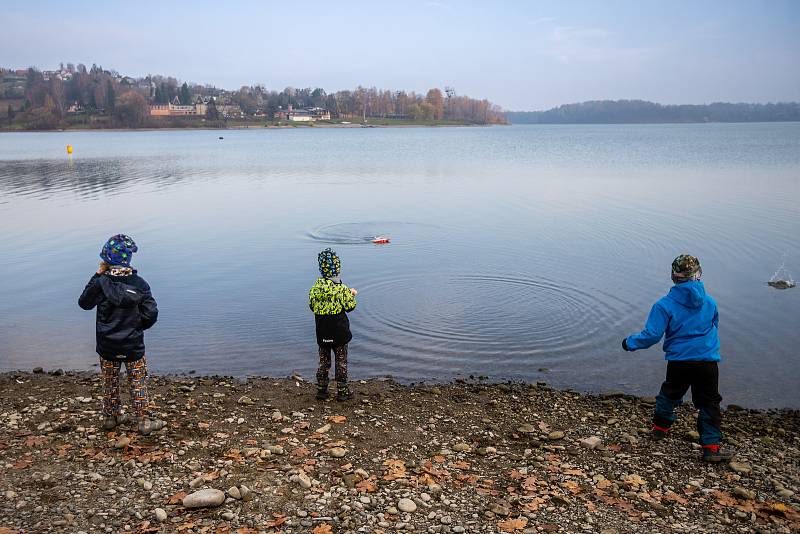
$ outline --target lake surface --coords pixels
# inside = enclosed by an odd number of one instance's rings
[[[94,365],[94,313],[78,309],[77,298],[97,264],[99,248],[111,234],[131,234],[141,248],[133,262],[152,287],[162,315],[147,337],[149,364],[156,372],[281,376],[297,371],[311,378],[317,363],[312,316],[307,308],[307,292],[317,275],[316,252],[330,245],[342,256],[344,282],[359,289],[359,306],[352,315],[351,377],[390,376],[403,380],[441,380],[480,374],[492,380],[542,380],[559,387],[656,395],[665,367],[660,346],[630,354],[621,351],[621,338],[642,328],[651,304],[670,288],[669,269],[673,257],[686,251],[700,257],[707,289],[719,302],[722,346],[721,391],[725,401],[757,407],[800,407],[800,289],[778,291],[764,284],[783,261],[800,276],[800,123],[777,124],[522,126],[486,128],[414,128],[24,133],[0,134],[0,369],[60,368],[89,369]],[[368,239],[381,233],[392,237],[391,245],[375,246]]]

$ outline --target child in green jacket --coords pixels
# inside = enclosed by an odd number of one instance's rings
[[[355,310],[357,290],[349,288],[340,279],[341,264],[338,255],[328,247],[318,254],[319,269],[321,274],[309,291],[309,307],[315,315],[316,336],[319,349],[319,367],[317,373],[317,399],[324,400],[328,398],[329,373],[331,365],[331,349],[335,356],[335,379],[337,383],[337,401],[349,400],[353,395],[347,385],[347,345],[352,338],[347,313]]]

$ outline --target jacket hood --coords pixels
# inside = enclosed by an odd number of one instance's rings
[[[138,288],[125,282],[131,277],[112,277],[108,275],[102,275],[99,280],[100,286],[105,296],[109,302],[116,306],[125,308],[138,306],[144,297],[144,295]]]
[[[698,308],[702,306],[705,300],[706,295],[703,282],[699,281],[688,281],[676,284],[671,288],[668,295],[671,299],[688,308]]]

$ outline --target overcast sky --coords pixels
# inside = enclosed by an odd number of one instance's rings
[[[285,87],[322,87],[329,91],[365,86],[422,91],[447,85],[468,96],[486,98],[509,110],[544,109],[565,103],[596,99],[643,99],[667,103],[800,101],[800,0],[740,1],[486,1],[446,0],[285,2],[220,0],[108,2],[31,0],[7,3],[0,10],[0,66],[53,68],[62,62],[96,64],[130,75],[162,74],[230,89],[257,83],[279,90]]]

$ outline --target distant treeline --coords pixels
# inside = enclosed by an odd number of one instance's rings
[[[62,63],[57,70],[43,71],[33,68],[15,70],[0,67],[0,128],[52,129],[79,125],[99,127],[153,127],[189,125],[199,122],[223,126],[228,119],[262,121],[277,119],[278,112],[293,108],[324,108],[332,119],[367,120],[374,118],[420,121],[450,121],[475,124],[505,123],[505,115],[498,106],[484,99],[476,99],[435,88],[421,93],[362,87],[329,93],[321,88],[286,88],[282,90],[269,89],[260,85],[242,87],[237,90],[226,90],[207,85],[183,83],[172,77],[156,75],[135,78],[95,65],[88,68],[82,64]],[[185,117],[156,117],[151,114],[150,105],[164,105],[169,104],[187,106],[203,105],[208,107],[205,116],[187,112]]]
[[[706,105],[666,105],[640,100],[619,100],[615,101],[603,100],[563,105],[546,111],[522,112],[506,112],[507,120],[513,124],[587,124],[616,123],[691,123],[714,122],[759,122],[800,121],[800,103],[753,104],[743,103],[714,103]]]

